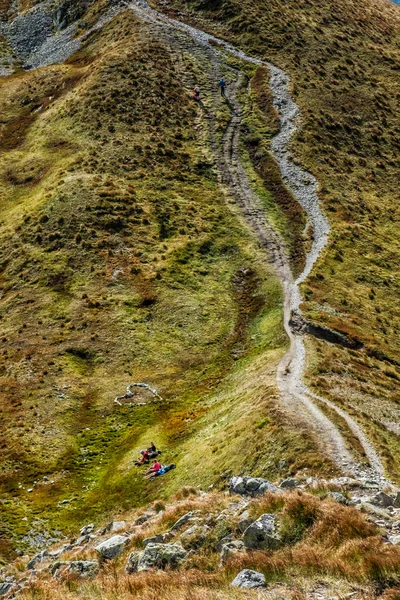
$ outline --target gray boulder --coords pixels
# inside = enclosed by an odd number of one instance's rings
[[[396,508],[400,508],[400,490],[396,495],[393,502],[393,506]]]
[[[116,557],[122,553],[126,545],[129,541],[127,537],[119,535],[115,535],[97,545],[95,549],[103,560],[107,560],[112,559]]]
[[[0,596],[4,596],[5,595],[10,591],[14,584],[13,582],[2,582],[4,583],[0,583]]]
[[[251,549],[273,549],[278,548],[281,544],[281,539],[278,532],[277,519],[275,514],[264,514],[257,520],[252,523],[245,531],[243,537],[243,541],[246,548]]]
[[[332,498],[332,499],[341,504],[346,505],[348,504],[348,502],[346,498],[342,493],[338,492],[329,492],[328,495],[328,497]]]
[[[242,552],[246,549],[242,540],[233,540],[223,544],[220,555],[220,560],[223,565],[231,557],[239,552]]]
[[[134,552],[129,556],[126,568],[126,572],[131,573],[137,571],[147,571],[153,568],[166,568],[164,567],[176,568],[179,564],[187,555],[187,553],[181,545],[176,543],[171,543],[167,544],[148,544],[144,550],[139,552]]]
[[[48,552],[47,550],[43,550],[34,556],[28,563],[26,569],[31,570],[35,568],[36,564],[41,562],[48,556]]]
[[[297,487],[297,482],[292,478],[288,478],[284,480],[281,483],[279,487],[282,489],[293,489]]]
[[[229,488],[229,492],[241,495],[246,495],[246,491],[245,478],[241,477],[237,477],[235,476],[230,479]]]
[[[258,572],[248,569],[244,569],[238,574],[232,582],[230,586],[236,587],[254,589],[264,588],[267,587],[265,577],[262,573]]]
[[[244,483],[247,491],[253,492],[257,491],[260,486],[261,481],[257,478],[247,478]]]
[[[377,506],[379,506],[383,508],[386,508],[390,506],[393,506],[394,498],[382,491],[378,493],[371,499],[371,503]]]
[[[88,577],[93,576],[97,574],[99,570],[99,566],[98,562],[94,561],[88,561],[83,560],[79,561],[71,561],[67,569],[68,573],[78,574],[82,577]]]
[[[170,531],[173,532],[179,531],[183,526],[194,518],[197,513],[198,515],[198,511],[190,511],[178,519],[172,527],[171,527]]]
[[[232,477],[230,481],[229,492],[234,494],[255,496],[263,494],[267,492],[271,492],[276,493],[280,491],[277,487],[270,482],[266,480],[261,478],[247,477]]]
[[[92,523],[89,524],[83,527],[82,528],[80,531],[80,535],[83,536],[84,536],[88,535],[94,531],[94,524]]]
[[[244,510],[240,515],[240,519],[238,522],[238,527],[242,534],[253,521],[248,510]]]

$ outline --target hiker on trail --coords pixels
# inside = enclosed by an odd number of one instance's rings
[[[218,85],[219,85],[221,94],[222,97],[226,98],[225,92],[226,84],[225,80],[222,78],[221,78]]]
[[[199,102],[200,98],[200,90],[199,86],[196,85],[193,91],[192,97],[195,101]]]

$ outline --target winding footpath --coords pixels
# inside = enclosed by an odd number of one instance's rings
[[[20,16],[11,23],[2,23],[0,29],[28,69],[64,60],[81,46],[90,33],[100,28],[116,14],[127,7],[157,30],[178,55],[188,51],[208,70],[211,106],[203,108],[209,125],[211,145],[217,162],[221,184],[225,185],[240,210],[245,220],[258,239],[281,282],[284,293],[284,326],[290,341],[290,348],[278,367],[277,381],[285,407],[315,432],[323,450],[345,472],[361,478],[374,478],[385,484],[383,464],[360,425],[342,409],[327,399],[313,393],[303,382],[306,354],[303,338],[290,329],[290,319],[293,314],[300,314],[301,297],[299,286],[308,276],[328,241],[329,224],[320,207],[317,191],[318,185],[314,177],[292,161],[290,145],[293,135],[299,128],[299,109],[291,97],[289,77],[276,66],[252,57],[219,38],[167,16],[151,8],[145,0],[136,0],[123,6],[119,5],[102,16],[94,27],[80,38],[73,38],[75,24],[57,35],[53,34],[49,16],[41,4]],[[273,104],[279,116],[281,131],[272,139],[271,150],[280,169],[282,180],[306,212],[313,235],[313,240],[302,274],[294,281],[283,240],[269,224],[261,201],[251,184],[242,163],[239,148],[239,140],[243,114],[243,109],[237,97],[247,84],[247,76],[239,69],[232,66],[227,59],[233,56],[243,62],[268,68],[270,75],[269,83],[273,98]],[[359,441],[369,462],[370,467],[364,470],[353,457],[337,427],[319,407],[322,403],[344,420],[352,433]],[[221,141],[216,134],[216,114],[219,104],[218,92],[214,83],[228,72],[232,76],[227,99],[232,114]],[[0,75],[8,74],[10,66],[3,72],[0,68]]]
[[[328,241],[329,224],[320,207],[317,191],[318,184],[314,177],[293,162],[290,151],[291,139],[299,127],[299,111],[289,92],[290,81],[288,76],[276,66],[249,56],[225,41],[180,21],[171,18],[150,7],[145,0],[138,0],[127,5],[137,16],[160,29],[167,37],[171,44],[190,52],[191,44],[200,48],[209,64],[210,76],[215,83],[227,71],[232,71],[232,84],[229,88],[228,101],[231,111],[231,118],[222,139],[222,149],[216,138],[214,128],[215,117],[213,113],[217,102],[216,91],[213,92],[213,108],[205,110],[211,131],[211,141],[217,160],[222,183],[227,185],[241,210],[243,217],[257,236],[280,280],[284,291],[284,326],[290,341],[290,348],[278,367],[277,381],[285,406],[315,431],[324,452],[345,472],[362,479],[372,478],[385,484],[384,469],[380,459],[363,430],[353,418],[332,402],[313,393],[303,382],[306,352],[302,337],[292,331],[289,323],[292,313],[300,313],[301,295],[298,287],[308,276]],[[306,212],[313,232],[313,241],[302,272],[297,279],[293,279],[283,240],[267,221],[260,199],[255,192],[244,169],[239,152],[239,139],[243,110],[237,98],[239,90],[245,85],[245,74],[227,63],[228,56],[233,56],[244,62],[267,67],[270,74],[270,84],[274,106],[278,113],[280,121],[280,132],[272,139],[271,150],[279,166],[283,181]],[[369,468],[364,468],[354,459],[337,427],[317,405],[324,404],[342,418],[361,445],[369,462]]]

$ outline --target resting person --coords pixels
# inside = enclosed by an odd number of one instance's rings
[[[145,473],[145,474],[149,474],[151,475],[157,472],[161,469],[162,469],[162,466],[156,459],[153,464]]]
[[[176,466],[173,462],[172,464],[166,466],[162,466],[157,472],[152,473],[149,477],[150,479],[154,479],[156,476],[160,476],[166,473],[171,470],[176,468]]]
[[[141,450],[140,452],[141,456],[134,464],[138,466],[139,466],[148,462],[150,458],[150,456],[148,450]]]
[[[158,451],[154,443],[155,442],[151,442],[151,446],[147,449],[148,454],[150,459],[152,459],[163,453],[159,450]]]

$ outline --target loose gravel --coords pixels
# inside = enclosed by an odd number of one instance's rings
[[[0,21],[0,35],[4,37],[11,49],[13,56],[11,54],[8,60],[10,64],[0,68],[0,75],[8,75],[12,70],[11,65],[21,65],[27,70],[46,66],[63,62],[78,50],[91,33],[101,28],[124,8],[120,2],[115,3],[99,20],[96,25],[79,37],[75,37],[79,22],[75,22],[59,31],[59,18],[53,3],[46,0],[29,10],[8,21]]]

